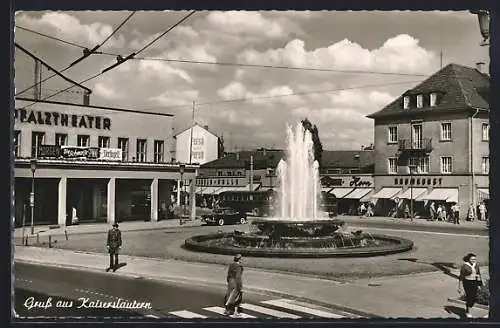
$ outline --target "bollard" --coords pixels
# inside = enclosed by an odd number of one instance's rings
[[[65,236],[66,242],[68,239],[68,234],[66,228],[65,230]]]
[[[49,244],[49,248],[52,248],[52,243],[51,245],[52,239],[50,234],[48,237]]]

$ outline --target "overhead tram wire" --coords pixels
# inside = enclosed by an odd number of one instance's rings
[[[210,65],[229,66],[258,68],[264,68],[290,70],[308,71],[325,72],[331,72],[351,74],[366,74],[383,75],[406,76],[417,76],[427,77],[431,75],[427,74],[406,73],[360,70],[348,70],[324,68],[301,67],[293,66],[281,66],[269,65],[249,64],[241,63],[219,62],[200,61],[177,59],[147,57],[139,57],[135,56],[130,60],[145,60],[158,61],[173,62],[189,64],[199,64]],[[73,46],[85,49],[86,47],[82,45],[70,42],[24,28],[17,26],[15,26],[44,37],[73,45]],[[95,54],[117,57],[119,54],[107,52],[99,52]]]
[[[82,61],[86,58],[93,54],[97,54],[96,51],[106,43],[112,36],[116,34],[121,27],[137,12],[134,11],[126,17],[108,36],[107,38],[90,50],[86,47],[72,42],[67,41],[54,37],[49,36],[29,29],[18,26],[15,27],[46,37],[83,49],[83,56],[79,58],[70,64],[60,71],[60,73],[64,72],[78,63]],[[22,94],[27,91],[49,80],[58,74],[54,74],[50,76],[17,93],[16,92],[16,96]]]
[[[192,12],[187,15],[159,36],[150,42],[145,46],[137,52],[137,54],[142,52],[162,37],[184,21],[196,12],[194,9]],[[125,61],[126,59],[118,63],[113,65],[102,71],[78,83],[82,84],[94,79],[102,75],[106,72],[114,68]],[[59,91],[44,98],[41,101],[47,100],[76,86],[72,85]],[[23,107],[22,109],[29,107],[37,103],[39,101],[36,101]],[[128,59],[132,54],[127,57]]]
[[[114,64],[106,68],[101,72],[104,73],[122,64],[128,60],[133,58],[137,55],[141,53],[169,32],[182,23],[186,20],[196,12],[196,10],[193,10],[179,21],[172,26],[161,34],[148,43],[139,50],[136,52],[131,53],[131,54],[124,58],[120,55],[117,56],[117,63]]]

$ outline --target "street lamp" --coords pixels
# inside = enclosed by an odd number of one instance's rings
[[[32,174],[32,183],[30,196],[31,216],[31,235],[35,234],[34,233],[34,215],[35,195],[35,174],[37,166],[37,160],[35,159],[31,159],[30,164],[30,166]]]
[[[181,201],[182,203],[183,199],[184,196],[182,192],[183,190],[185,193],[185,185],[183,179],[183,177],[185,169],[185,164],[179,164],[180,180],[181,178],[182,187],[181,194],[180,192],[181,197]],[[180,220],[181,225],[183,223],[182,218],[185,214],[185,198],[184,201],[182,204],[182,212]]]
[[[411,221],[413,221],[414,215],[414,211],[413,192],[413,171],[416,167],[416,165],[412,164],[411,164],[407,167],[409,167],[410,179],[410,217]]]
[[[481,34],[483,38],[483,43],[482,41],[481,46],[488,46],[489,44],[490,34],[489,30],[490,20],[490,15],[488,11],[486,10],[471,10],[470,12],[477,15],[478,17],[479,26]]]

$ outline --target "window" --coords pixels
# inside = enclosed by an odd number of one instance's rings
[[[451,140],[452,136],[452,129],[451,131],[452,124],[448,122],[449,123],[441,123],[441,141],[447,141]]]
[[[430,107],[433,107],[437,105],[437,93],[431,93],[430,96],[430,101],[429,103]]]
[[[417,95],[417,108],[423,108],[423,95],[419,94],[421,95]]]
[[[398,169],[397,162],[397,158],[389,158],[388,161],[388,173],[391,174],[397,174]]]
[[[193,141],[193,145],[203,145],[204,143],[204,139],[202,138],[194,138]]]
[[[403,107],[404,109],[408,109],[410,104],[410,97],[408,96],[404,96],[403,101]]]
[[[164,141],[160,140],[155,140],[154,143],[154,161],[155,163],[159,163],[164,162]]]
[[[90,139],[89,135],[78,135],[77,138],[77,146],[82,147],[88,147],[90,144]]]
[[[482,126],[482,140],[485,141],[489,141],[489,124],[485,123],[483,123]]]
[[[68,136],[69,135],[65,134],[56,133],[55,136],[55,144],[58,146],[63,146],[67,145]]]
[[[441,157],[441,173],[449,174],[452,173],[452,157],[446,156],[448,157]]]
[[[397,143],[398,141],[398,131],[396,126],[393,126],[388,128],[388,142],[391,143]]]
[[[20,146],[21,142],[20,141],[21,135],[21,131],[17,130],[15,132],[14,130],[13,148],[13,153],[15,157],[20,157]]]
[[[98,147],[101,148],[110,148],[110,137],[104,136],[99,136],[98,139]]]
[[[192,155],[192,159],[195,160],[202,160],[204,157],[204,152],[193,152]]]
[[[138,162],[146,162],[147,160],[147,140],[145,139],[137,139],[136,148],[136,157]]]
[[[38,157],[37,156],[38,152],[38,147],[44,143],[45,132],[32,132],[32,150],[31,154],[32,158]]]
[[[129,142],[128,138],[118,138],[118,149],[119,147],[122,151],[122,155],[123,161],[128,161],[129,147]]]
[[[482,174],[489,174],[489,157],[482,157],[481,168],[482,170]]]
[[[430,162],[429,157],[411,157],[409,161],[410,166],[414,167],[412,173],[420,174],[424,174],[429,172],[429,170]]]

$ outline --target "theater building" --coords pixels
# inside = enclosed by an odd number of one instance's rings
[[[79,223],[94,222],[109,222],[133,220],[158,220],[160,210],[175,200],[178,182],[181,178],[179,163],[172,163],[171,149],[173,144],[172,114],[143,112],[134,110],[46,101],[33,102],[25,100],[16,100],[14,116],[14,134],[13,151],[15,159],[14,173],[15,179],[15,225],[20,226],[24,220],[27,225],[31,224],[30,204],[34,204],[33,224],[53,224],[66,225],[71,223],[74,215],[78,217]],[[185,165],[182,179],[194,181],[197,165]],[[34,197],[30,196],[33,187]]]
[[[374,119],[375,163],[374,181],[375,185],[376,215],[393,215],[401,211],[412,198],[414,205],[414,212],[417,216],[428,217],[428,207],[431,202],[444,205],[448,210],[451,204],[458,203],[460,207],[460,217],[465,219],[470,204],[477,206],[479,202],[489,198],[489,105],[488,101],[489,89],[489,76],[476,69],[453,64],[449,64],[414,88],[406,92],[381,110],[367,117]]]

